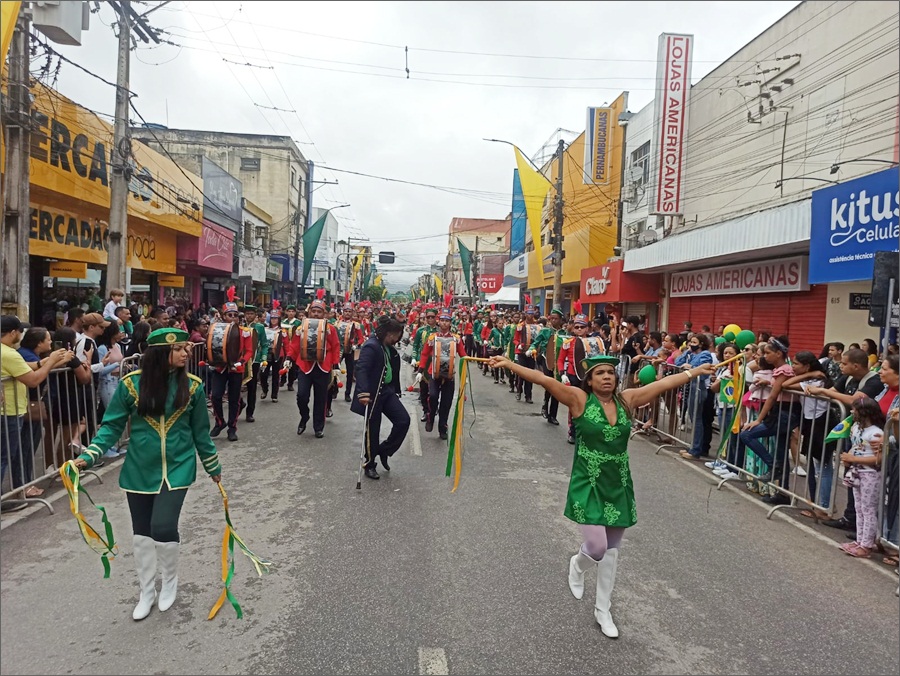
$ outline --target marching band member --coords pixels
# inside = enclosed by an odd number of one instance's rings
[[[435,417],[438,416],[438,431],[441,439],[447,439],[449,412],[451,408],[455,389],[456,360],[467,355],[465,347],[460,336],[450,332],[451,315],[446,307],[439,316],[439,331],[429,336],[421,354],[418,372],[429,375],[429,410],[425,430],[430,433],[433,429]]]
[[[573,335],[563,340],[557,361],[557,370],[560,374],[560,381],[565,385],[570,385],[576,388],[581,388],[581,380],[578,375],[576,367],[575,346],[576,341],[587,335],[589,323],[586,315],[578,314],[573,319]],[[567,441],[570,445],[575,443],[575,427],[572,415],[570,410],[568,417],[568,430]]]
[[[336,326],[341,347],[343,360],[346,368],[345,401],[351,402],[351,392],[354,380],[355,359],[357,352],[365,341],[361,327],[356,321],[356,313],[351,305],[345,305],[342,309],[342,319]]]
[[[223,306],[223,316],[226,322],[234,324],[231,330],[239,332],[239,355],[237,361],[212,363],[209,373],[212,405],[216,423],[210,433],[211,437],[216,438],[224,428],[228,429],[227,437],[229,441],[237,441],[237,424],[240,413],[245,405],[241,395],[242,383],[254,360],[255,352],[253,333],[250,329],[241,327],[239,309],[234,300],[234,286],[228,289],[229,299]],[[227,390],[229,412],[227,422],[224,416],[223,398]]]
[[[129,422],[131,426],[129,450],[120,472],[119,485],[126,493],[133,529],[133,548],[140,588],[139,600],[132,614],[134,620],[146,619],[157,600],[159,611],[167,611],[176,600],[178,580],[177,569],[180,546],[178,523],[187,490],[196,480],[198,454],[206,472],[215,483],[220,481],[221,469],[215,446],[210,438],[205,392],[201,378],[187,372],[186,366],[191,347],[188,333],[175,327],[154,330],[148,337],[141,369],[122,376],[104,416],[103,423],[89,445],[74,462],[79,469],[91,468],[106,451],[117,443]],[[158,570],[162,578],[161,588],[157,595],[156,578]]]
[[[575,599],[582,599],[585,573],[591,567],[597,567],[596,597],[594,616],[603,634],[610,638],[618,638],[619,632],[610,612],[620,547],[625,530],[637,522],[634,491],[627,451],[634,410],[657,399],[664,392],[682,386],[699,376],[708,376],[714,372],[714,366],[709,364],[686,371],[687,382],[682,374],[659,380],[644,387],[629,389],[617,394],[617,357],[601,355],[584,359],[579,366],[584,373],[583,387],[570,387],[533,369],[511,363],[503,358],[492,358],[491,366],[510,368],[520,376],[546,388],[569,410],[576,423],[577,441],[564,515],[582,527],[583,543],[569,562],[568,585]]]
[[[288,331],[281,326],[281,312],[278,300],[274,300],[272,309],[269,314],[269,324],[266,328],[266,336],[268,344],[268,350],[264,359],[266,365],[261,374],[262,393],[260,398],[265,399],[268,394],[270,378],[272,385],[272,394],[271,401],[277,404],[279,387],[281,377],[280,373],[284,360],[284,345],[286,344]]]
[[[260,376],[261,365],[266,359],[268,351],[268,341],[265,325],[257,321],[258,315],[256,307],[251,305],[244,305],[245,326],[255,332],[254,340],[256,348],[252,365],[252,375],[246,383],[247,396],[246,411],[246,422],[251,423],[255,422],[254,414],[256,406],[257,392]]]
[[[567,334],[563,327],[563,311],[557,306],[552,309],[548,320],[551,326],[542,328],[531,347],[532,356],[537,356],[537,363],[544,375],[556,378],[558,373],[556,356],[560,351],[563,341]],[[559,425],[557,417],[559,402],[551,395],[550,391],[545,389],[544,400],[541,413],[550,425]]]
[[[542,327],[535,320],[535,309],[533,305],[526,305],[524,313],[525,319],[516,327],[514,337],[516,362],[527,368],[535,369],[535,360],[532,356],[528,356],[528,351]],[[527,380],[519,379],[517,383],[516,394],[516,400],[520,402],[524,388],[526,403],[532,404],[532,382]]]
[[[297,430],[298,435],[303,435],[310,416],[309,407],[310,393],[314,390],[313,426],[316,439],[324,437],[328,390],[339,364],[341,348],[335,327],[327,323],[325,302],[318,298],[309,305],[309,316],[295,332],[287,346],[288,362],[297,365],[299,369],[297,395],[297,403],[301,418]],[[325,290],[319,289],[317,293]]]
[[[437,331],[437,309],[433,308],[427,308],[425,312],[425,324],[417,330],[413,338],[412,345],[412,368],[418,369],[421,358],[422,349],[430,336]],[[420,403],[423,409],[423,414],[421,421],[426,423],[429,413],[429,381],[427,376],[420,371],[417,379],[419,387],[420,397]]]
[[[287,330],[287,336],[289,340],[293,337],[294,333],[301,323],[302,319],[298,317],[297,307],[290,303],[285,309],[286,318],[282,323],[282,328]],[[288,370],[286,376],[282,376],[281,385],[287,385],[287,391],[293,391],[295,382],[298,375],[298,368],[296,364],[292,364]]]

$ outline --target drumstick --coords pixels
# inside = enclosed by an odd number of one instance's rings
[[[488,358],[483,358],[471,357],[467,356],[462,358],[466,360],[467,361],[471,361],[485,363],[489,362],[491,360]]]

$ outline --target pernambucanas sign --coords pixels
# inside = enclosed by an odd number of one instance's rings
[[[681,204],[684,160],[684,142],[686,134],[687,110],[690,87],[693,35],[662,33],[659,39],[657,81],[655,108],[654,160],[657,178],[655,203],[651,214],[678,215],[683,213]]]

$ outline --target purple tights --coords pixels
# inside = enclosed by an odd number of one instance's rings
[[[597,561],[601,560],[608,549],[614,549],[618,548],[624,536],[625,528],[617,527],[610,527],[599,525],[581,525],[584,541],[581,547],[581,551],[588,556]]]

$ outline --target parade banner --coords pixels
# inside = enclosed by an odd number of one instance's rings
[[[612,121],[614,112],[612,108],[601,108],[587,107],[586,134],[584,147],[583,182],[587,184],[600,185],[608,185],[610,181],[611,163],[610,151],[612,142]]]
[[[674,215],[683,213],[681,204],[683,180],[684,152],[693,45],[693,35],[663,34],[659,38],[655,108],[654,158],[657,180],[655,202],[650,214]]]
[[[521,181],[519,176],[518,169],[514,169],[513,181],[511,217],[510,248],[509,258],[514,258],[525,252],[526,229],[527,219],[525,203]]]
[[[539,261],[543,259],[542,252],[541,229],[543,205],[551,186],[550,181],[534,169],[516,146],[515,152],[520,181],[523,193],[528,223],[531,231],[534,248]]]

